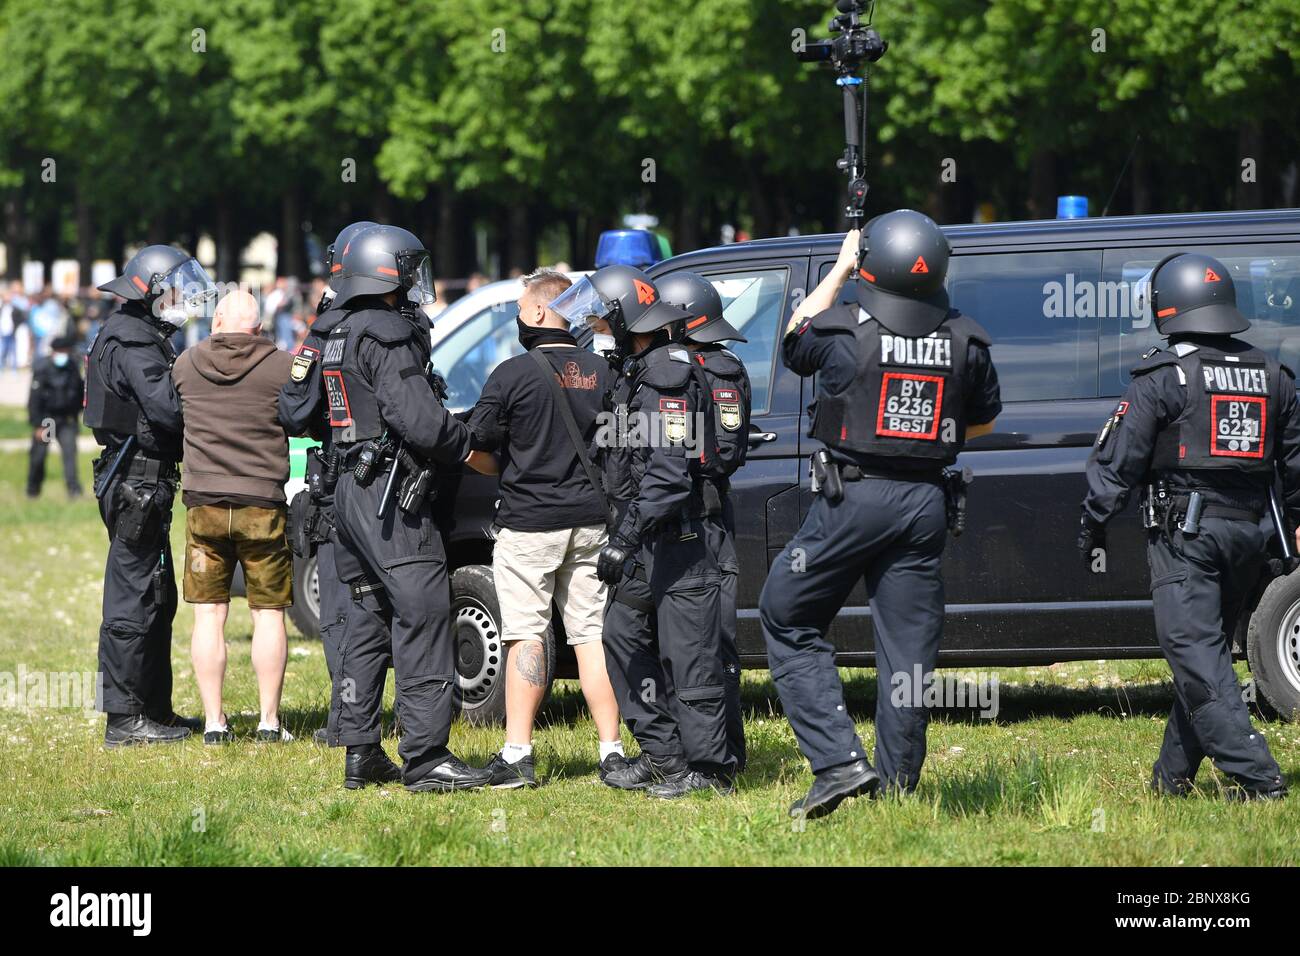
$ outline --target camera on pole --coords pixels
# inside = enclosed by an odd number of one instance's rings
[[[826,65],[836,74],[836,84],[842,88],[846,149],[836,166],[849,178],[848,197],[845,214],[852,229],[863,216],[868,186],[865,177],[865,157],[863,147],[865,139],[867,107],[866,75],[862,65],[877,62],[886,52],[888,44],[871,25],[875,4],[874,0],[836,0],[837,15],[830,20],[827,30],[836,35],[831,39],[809,43],[796,53],[800,61]]]

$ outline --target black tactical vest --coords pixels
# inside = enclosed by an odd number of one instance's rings
[[[122,397],[109,387],[104,377],[101,363],[104,351],[110,342],[117,341],[135,347],[156,348],[170,367],[176,357],[168,336],[147,319],[119,306],[104,322],[86,358],[84,423],[90,428],[126,436],[141,436],[143,412],[134,396]]]
[[[1164,365],[1177,366],[1188,397],[1180,417],[1157,435],[1151,466],[1156,471],[1223,470],[1268,474],[1273,466],[1279,402],[1277,391],[1282,369],[1275,359],[1241,341],[1227,338],[1228,351],[1210,344],[1181,342],[1168,349],[1150,352],[1132,374],[1145,374]]]
[[[601,463],[606,491],[614,501],[626,502],[637,496],[647,459],[643,442],[645,436],[637,437],[638,430],[660,430],[671,440],[673,428],[681,427],[687,440],[700,447],[700,453],[691,455],[693,473],[700,475],[717,466],[712,426],[713,416],[708,391],[696,380],[690,353],[680,344],[667,344],[626,361],[623,372],[613,389],[609,402],[613,424],[600,449]],[[641,384],[649,384],[659,389],[679,390],[686,387],[691,390],[687,399],[661,398],[659,408],[644,408]],[[685,413],[686,406],[698,410],[697,418]],[[680,412],[670,407],[675,403],[684,406]],[[701,427],[705,434],[696,434]]]
[[[821,313],[812,320],[817,330],[840,330],[854,335],[857,369],[852,384],[844,391],[836,394],[818,393],[810,435],[833,447],[874,456],[952,464],[964,445],[966,426],[965,397],[969,343],[991,344],[987,333],[970,318],[954,311],[928,336],[912,338],[892,333],[855,305],[841,305]]]
[[[707,346],[692,352],[695,373],[701,384],[701,388],[711,396],[713,407],[713,454],[705,469],[707,477],[718,479],[727,478],[744,464],[748,449],[748,438],[751,410],[751,386],[744,364],[731,350],[718,346]]]
[[[368,337],[390,345],[418,338],[416,326],[396,311],[364,303],[359,309],[347,312],[326,338],[321,359],[321,373],[333,443],[349,443],[382,437],[386,428],[380,413],[374,387],[360,366],[358,352],[361,341]],[[428,341],[426,333],[421,353],[427,357]]]

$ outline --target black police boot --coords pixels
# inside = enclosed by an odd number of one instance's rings
[[[107,720],[104,745],[106,749],[112,749],[139,744],[170,743],[179,742],[191,736],[191,731],[184,727],[168,727],[152,720],[142,714],[109,714]]]
[[[813,819],[831,814],[844,799],[875,793],[880,783],[880,777],[864,758],[850,763],[830,768],[815,775],[814,783],[805,797],[791,805],[790,816]]]
[[[440,762],[426,762],[413,770],[405,769],[402,775],[406,790],[413,792],[447,792],[455,790],[478,789],[488,785],[492,777],[490,770],[470,767],[452,753]]]
[[[493,756],[484,770],[490,774],[488,785],[494,789],[534,788],[538,786],[535,771],[534,759],[531,754],[512,764],[507,762],[499,752]]]
[[[344,787],[348,789],[362,789],[368,784],[380,784],[398,782],[402,777],[401,769],[390,760],[380,745],[375,744],[346,747]]]
[[[1226,795],[1228,800],[1237,802],[1276,801],[1284,799],[1288,796],[1288,788],[1278,778],[1276,784],[1260,788],[1234,787],[1228,789]]]
[[[1150,789],[1158,795],[1172,797],[1185,797],[1194,792],[1195,787],[1194,782],[1185,778],[1174,780],[1167,780],[1159,771],[1153,771],[1152,779],[1149,783]]]
[[[733,782],[721,775],[716,775],[693,770],[688,771],[672,775],[662,782],[649,786],[645,791],[647,796],[662,799],[675,799],[686,796],[692,792],[711,790],[723,795],[728,795],[734,792]]]
[[[155,722],[163,726],[173,728],[185,728],[195,735],[204,729],[204,720],[198,717],[191,718],[180,716],[175,711],[152,718]]]
[[[616,789],[627,790],[643,790],[655,783],[662,782],[672,775],[682,774],[688,770],[685,760],[679,755],[655,759],[648,754],[642,753],[638,758],[628,761],[625,767],[610,772],[602,779],[606,785]]]
[[[599,765],[598,770],[599,779],[604,782],[610,773],[626,768],[631,763],[625,755],[617,752],[613,752],[606,756]]]

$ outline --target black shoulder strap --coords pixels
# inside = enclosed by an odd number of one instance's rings
[[[542,354],[540,348],[532,348],[528,353],[533,359],[540,373],[550,389],[555,405],[579,459],[590,482],[601,500],[606,516],[607,526],[612,528],[614,524],[614,515],[599,474],[591,460],[573,414],[571,405],[558,380],[553,366]]]

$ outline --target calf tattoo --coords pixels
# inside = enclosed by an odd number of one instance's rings
[[[546,671],[544,649],[540,641],[521,641],[516,643],[512,651],[511,655],[515,662],[516,670],[529,684],[540,688],[546,686]]]

